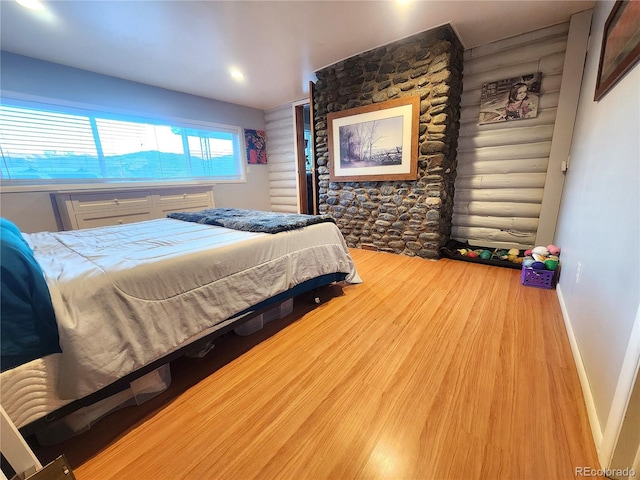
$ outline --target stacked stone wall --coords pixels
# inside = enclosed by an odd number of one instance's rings
[[[462,80],[463,48],[450,26],[443,26],[361,54],[318,71],[314,102],[315,146],[320,213],[334,216],[349,246],[357,248],[373,248],[382,251],[427,258],[438,258],[440,247],[448,241],[451,230]],[[350,182],[334,182],[330,181],[327,114],[403,97],[420,96],[420,113],[417,180],[406,181]]]

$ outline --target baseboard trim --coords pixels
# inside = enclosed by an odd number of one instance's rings
[[[570,344],[582,389],[592,433],[601,467],[606,466],[606,461],[603,457],[601,450],[601,446],[603,441],[603,432],[598,417],[593,396],[586,371],[573,329],[568,310],[563,297],[561,285],[557,284],[556,290],[561,310]]]
[[[605,458],[604,463],[609,467],[614,458],[615,450],[619,441],[625,444],[629,441],[636,441],[622,437],[624,424],[627,414],[637,376],[640,370],[640,304],[635,317],[630,337],[612,401],[607,422],[603,431],[603,440],[599,449],[601,453],[600,458]]]

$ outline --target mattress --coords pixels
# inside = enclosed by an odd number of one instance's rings
[[[24,234],[45,274],[56,316],[63,353],[50,355],[5,372],[0,377],[1,402],[16,426],[21,427],[72,401],[95,392],[128,374],[228,323],[229,318],[248,308],[318,276],[338,272],[346,274],[346,282],[357,283],[361,282],[340,232],[333,223],[324,223],[276,234],[244,232],[170,219],[160,219],[134,224],[64,232]]]
[[[71,402],[70,398],[66,400],[58,398],[56,386],[58,375],[58,362],[60,354],[56,353],[37,359],[4,372],[0,376],[0,398],[4,409],[18,429]]]
[[[59,370],[59,362],[61,354],[56,353],[29,362],[4,372],[0,376],[0,397],[6,412],[17,428],[21,428],[74,401],[70,399],[62,399],[58,396],[57,389]],[[166,353],[168,354],[178,350],[214,332],[223,326],[233,321],[231,319],[209,328],[195,335]],[[121,394],[117,394],[112,397],[117,397]]]

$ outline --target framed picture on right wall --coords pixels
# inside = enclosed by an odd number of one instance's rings
[[[640,1],[627,1],[617,0],[605,24],[600,55],[600,59],[595,91],[594,100],[598,101],[640,60]]]

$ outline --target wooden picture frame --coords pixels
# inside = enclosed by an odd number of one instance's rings
[[[598,101],[640,60],[640,2],[634,1],[625,1],[617,0],[613,7],[604,27],[594,99]]]
[[[412,96],[327,114],[330,163],[330,180],[336,182],[406,180],[415,180],[417,175],[418,139],[420,105],[420,96]]]

